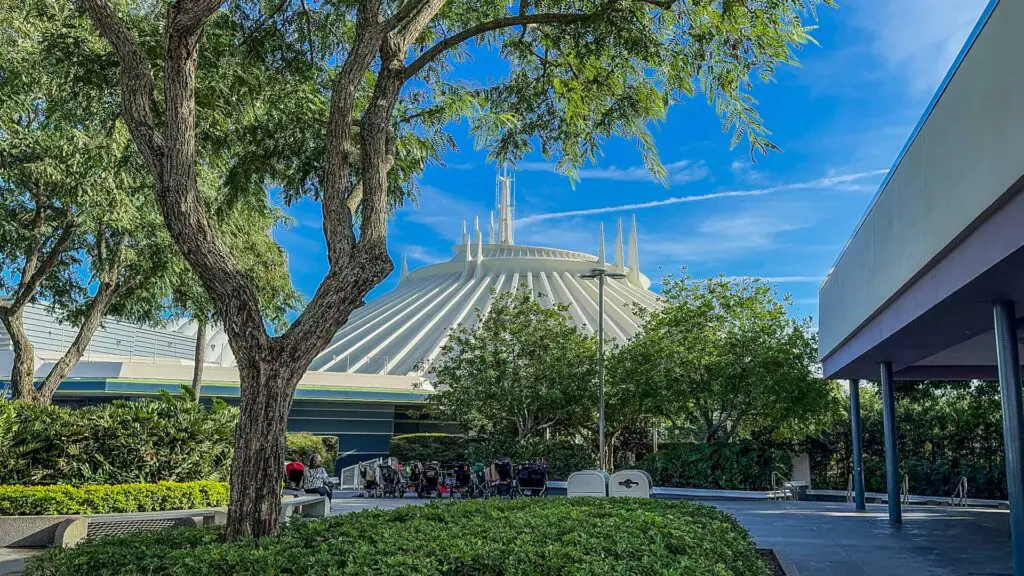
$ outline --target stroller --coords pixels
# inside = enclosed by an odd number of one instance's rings
[[[546,493],[547,467],[544,462],[533,462],[535,463],[524,464],[519,468],[517,478],[517,491],[520,496],[542,496]]]
[[[456,494],[465,499],[472,496],[473,486],[471,469],[469,463],[458,463],[453,466],[450,478],[446,483],[449,490],[448,494],[450,498],[454,498]]]
[[[471,487],[470,498],[487,498],[487,468],[481,463],[477,463],[472,466]]]
[[[514,497],[515,493],[513,489],[513,471],[511,461],[507,458],[502,458],[492,463],[489,470],[490,474],[488,481],[490,495],[502,498],[510,498]]]
[[[361,495],[364,497],[381,497],[382,493],[380,484],[378,480],[378,465],[375,463],[360,466],[359,471],[360,476],[363,482],[363,486]]]
[[[422,481],[423,471],[423,467],[421,463],[417,461],[411,461],[405,465],[402,471],[404,482],[407,490],[411,490],[418,493],[420,485]]]
[[[285,467],[285,489],[292,490],[301,490],[302,482],[305,472],[305,467],[303,463],[299,461],[294,461],[292,462],[288,462]]]
[[[380,492],[383,497],[401,498],[404,494],[406,488],[399,471],[390,460],[378,467],[378,476],[380,488]]]
[[[427,463],[423,469],[420,482],[418,486],[417,493],[419,498],[434,498],[440,495],[441,474],[440,465],[435,461]]]

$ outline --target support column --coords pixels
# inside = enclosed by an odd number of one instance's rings
[[[1024,419],[1022,415],[1021,378],[1014,302],[1004,301],[994,303],[994,324],[1001,399],[1007,484],[1010,506],[1010,519],[1014,576],[1024,576],[1024,500],[1024,446],[1021,436]]]
[[[886,472],[889,524],[896,529],[902,526],[902,515],[900,497],[900,482],[895,413],[894,383],[892,366],[891,362],[881,362],[881,393],[882,399]]]
[[[861,415],[859,393],[859,380],[849,380],[850,399],[851,440],[853,464],[853,482],[855,510],[862,511],[866,510],[864,490],[864,472],[863,465]]]

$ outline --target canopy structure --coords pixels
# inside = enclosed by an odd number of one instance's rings
[[[526,289],[545,305],[565,305],[574,323],[590,331],[596,329],[598,318],[598,289],[595,283],[578,277],[598,266],[627,275],[624,279],[606,281],[605,331],[608,336],[622,343],[640,328],[633,306],[651,308],[660,306],[659,296],[649,290],[650,280],[640,272],[635,216],[626,250],[621,219],[618,223],[614,262],[606,263],[602,228],[597,255],[547,247],[521,246],[514,243],[514,209],[512,203],[512,178],[506,173],[498,177],[497,218],[491,215],[486,241],[477,218],[471,235],[465,224],[460,244],[453,246],[454,256],[449,260],[410,272],[403,257],[400,282],[394,291],[372,301],[353,314],[346,325],[311,365],[311,370],[354,373],[406,375],[427,373],[429,363],[437,358],[452,329],[460,325],[473,326],[488,310],[495,294]]]
[[[1018,63],[1024,44],[1019,25],[1024,21],[1024,1],[992,0],[948,75],[879,190],[870,207],[819,291],[819,335],[821,360],[825,377],[879,380],[882,394],[890,523],[898,527],[902,522],[894,388],[899,380],[954,379],[996,379],[1000,380],[1015,574],[1024,576],[1024,459],[1019,316],[1024,295],[1024,89],[1024,73]],[[860,423],[858,386],[851,385],[851,413],[854,441],[854,476],[857,508],[863,509],[863,465],[859,447]]]

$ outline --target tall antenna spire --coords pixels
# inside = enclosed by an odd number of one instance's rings
[[[640,277],[637,232],[637,227],[635,214],[633,214],[632,223],[629,239],[628,265],[629,269],[628,273],[628,279],[638,284],[640,283]]]
[[[490,213],[489,228],[489,244],[495,244],[495,222],[494,213],[493,209]]]
[[[464,218],[463,223],[462,239],[461,242],[462,244],[466,244],[469,238],[467,228],[467,222]]]
[[[604,235],[604,230],[603,221],[599,225],[598,255],[597,259],[597,263],[599,268],[604,268],[606,264],[605,248]]]
[[[625,267],[624,252],[622,219],[619,217],[618,222],[617,237],[616,241],[615,266],[615,271],[621,273],[624,271]]]
[[[400,281],[404,280],[408,276],[409,272],[407,260],[407,254],[403,252],[402,257],[400,275]]]
[[[497,179],[498,227],[498,243],[505,244],[514,244],[514,233],[513,229],[514,217],[514,209],[512,201],[512,187],[513,179],[506,164],[499,173]]]

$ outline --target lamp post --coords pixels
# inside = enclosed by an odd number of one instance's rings
[[[592,269],[589,273],[580,275],[581,279],[598,279],[598,326],[599,348],[598,370],[599,390],[599,464],[602,471],[606,469],[604,458],[605,454],[605,398],[604,375],[604,338],[603,334],[604,312],[604,287],[606,278],[617,279],[623,279],[628,277],[624,274],[611,272],[602,267]]]

